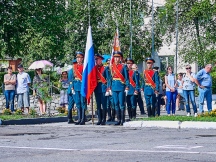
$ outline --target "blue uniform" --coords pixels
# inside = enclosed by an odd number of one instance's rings
[[[202,88],[198,87],[199,95],[199,109],[200,113],[203,113],[204,112],[203,107],[204,101],[206,97],[208,112],[211,112],[212,110],[212,78],[210,74],[205,71],[205,69],[203,69],[199,71],[195,77],[201,86],[203,86],[206,88]]]
[[[87,108],[87,103],[86,98],[82,96],[80,90],[81,92],[81,84],[82,78],[83,65],[81,64],[75,64],[73,69],[70,69],[73,71],[69,72],[69,73],[70,78],[72,78],[72,84],[70,84],[68,91],[68,92],[72,91],[72,88],[75,92],[75,94],[73,96],[74,99],[76,104],[78,116],[78,120],[77,124],[81,123],[83,124],[85,121],[85,111]],[[82,119],[82,122],[81,121]]]
[[[97,125],[101,125],[100,124],[104,125],[106,121],[107,103],[107,96],[105,96],[105,93],[109,90],[110,86],[110,72],[109,67],[104,67],[103,65],[101,66],[97,65],[97,78],[98,82],[96,87],[94,91],[97,105],[97,109],[98,121]],[[102,111],[101,104],[103,108],[103,110]]]
[[[115,71],[112,65],[112,84],[111,82],[112,88],[112,95],[114,103],[114,106],[116,111],[118,122],[114,125],[123,125],[123,124],[125,121],[125,98],[126,98],[125,94],[125,90],[129,88],[129,82],[128,69],[126,65],[121,64],[117,64],[116,66],[115,64],[117,71]]]
[[[129,70],[129,80],[130,82],[129,89],[127,97],[127,104],[129,117],[130,119],[132,118],[136,118],[136,111],[137,101],[137,97],[138,93],[140,89],[139,79],[139,75],[138,71]],[[134,95],[135,92],[137,95]]]
[[[141,87],[143,87],[145,99],[148,113],[149,118],[151,116],[155,116],[156,100],[156,98],[155,91],[159,91],[159,75],[157,71],[156,72],[153,70],[145,70],[144,73],[144,79],[143,86]],[[145,74],[148,74],[149,76],[152,80],[148,80],[148,78]],[[151,81],[155,84],[155,87],[152,86]]]

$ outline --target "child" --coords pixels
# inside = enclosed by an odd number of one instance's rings
[[[182,109],[179,107],[180,103],[181,97],[185,97],[183,95],[183,81],[182,77],[183,79],[183,74],[181,73],[179,73],[177,77],[178,78],[176,82],[176,85],[178,93],[176,101],[176,107],[177,111],[183,110],[185,109]]]

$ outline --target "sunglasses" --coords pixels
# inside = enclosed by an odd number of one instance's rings
[[[186,70],[191,69],[191,67],[187,68],[186,69]]]

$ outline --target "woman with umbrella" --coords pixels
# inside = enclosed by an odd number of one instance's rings
[[[51,98],[49,94],[49,78],[47,74],[43,74],[42,68],[45,68],[47,66],[53,66],[53,64],[48,61],[44,60],[39,60],[41,61],[37,61],[33,62],[29,68],[30,69],[35,69],[35,75],[33,79],[33,95],[36,95],[38,99],[39,103],[39,107],[41,115],[45,114],[46,110],[46,104]]]
[[[35,69],[35,75],[33,79],[33,95],[37,97],[39,102],[39,107],[41,115],[44,115],[46,111],[46,97],[48,97],[48,77],[45,73],[44,75],[43,72],[41,68],[37,68],[39,69]]]

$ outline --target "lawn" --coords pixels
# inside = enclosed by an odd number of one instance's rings
[[[207,116],[200,116],[196,117],[190,116],[191,117],[183,116],[159,116],[161,117],[149,118],[145,118],[135,119],[138,121],[142,120],[143,121],[196,121],[211,122],[216,122],[216,117],[209,116],[205,117]]]

